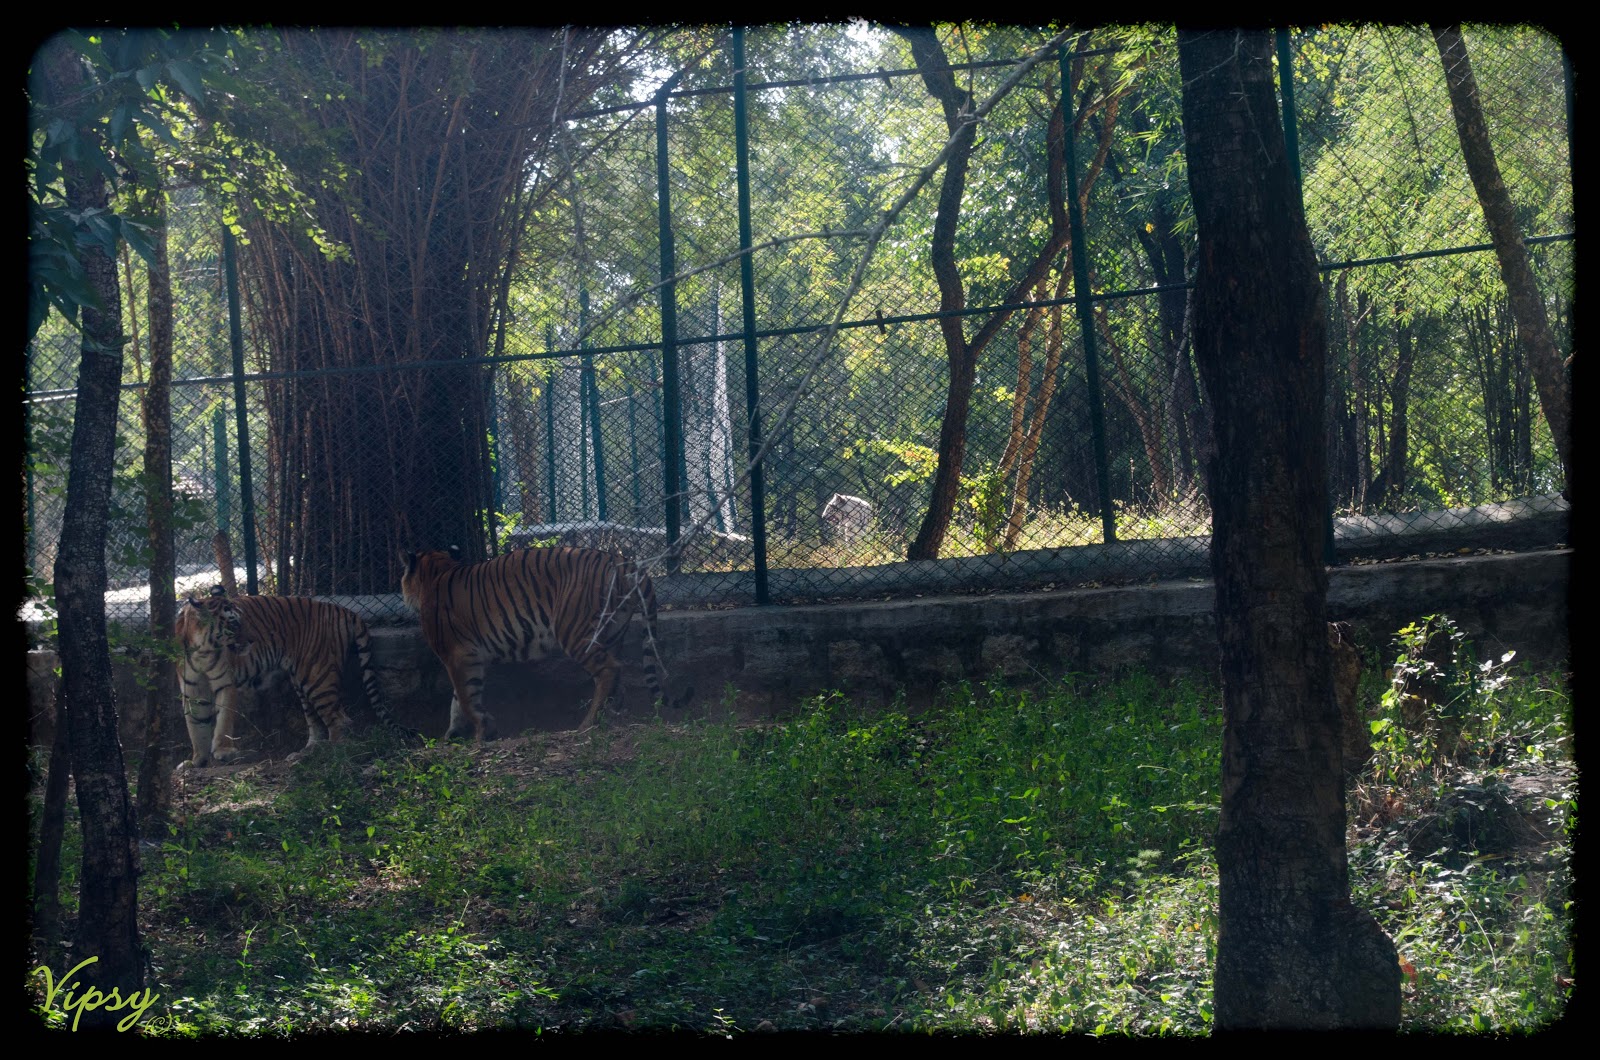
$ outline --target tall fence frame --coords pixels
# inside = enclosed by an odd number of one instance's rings
[[[761,94],[865,82],[915,80],[917,70],[878,70],[785,81],[746,82],[745,30],[734,30],[728,45],[731,84],[684,88],[676,77],[639,104],[574,116],[573,123],[623,112],[650,114],[656,215],[656,323],[660,331],[643,342],[597,342],[588,289],[580,287],[574,340],[561,347],[547,322],[541,349],[453,360],[306,372],[246,371],[242,306],[231,238],[219,229],[228,333],[228,371],[173,380],[174,391],[211,396],[208,415],[191,417],[212,454],[210,467],[176,469],[200,507],[211,508],[203,528],[241,533],[244,584],[252,593],[274,581],[257,552],[257,510],[271,511],[274,485],[257,477],[251,457],[263,450],[266,427],[246,390],[274,380],[378,372],[458,372],[475,366],[494,372],[487,402],[494,476],[489,550],[556,541],[618,547],[660,560],[662,573],[696,572],[704,599],[763,605],[777,601],[927,590],[926,567],[880,553],[864,562],[860,545],[888,521],[889,506],[868,500],[864,526],[818,513],[789,520],[819,542],[805,563],[793,549],[774,555],[770,523],[777,499],[793,492],[793,473],[768,474],[795,422],[771,423],[794,383],[765,359],[775,347],[822,333],[825,322],[762,321],[757,274],[762,251],[753,221],[759,161],[753,163],[748,100]],[[1071,294],[960,309],[962,318],[1072,307],[1078,334],[1060,338],[1063,390],[1070,390],[1068,356],[1075,341],[1091,438],[1094,494],[1085,507],[1100,532],[1077,541],[998,546],[941,563],[981,585],[1003,567],[1028,567],[1018,556],[1035,556],[1040,581],[1055,567],[1093,579],[1097,566],[1064,562],[1063,551],[1075,548],[1132,578],[1190,573],[1205,554],[1203,494],[1191,502],[1192,533],[1151,534],[1128,525],[1136,468],[1113,468],[1108,437],[1105,371],[1128,389],[1127,351],[1112,350],[1108,369],[1098,348],[1117,306],[1188,290],[1188,283],[1102,289],[1090,270],[1097,237],[1080,208],[1078,133],[1064,139],[1071,232]],[[671,132],[675,104],[718,94],[732,98],[736,246],[721,264],[684,267],[679,250]],[[1477,243],[1324,262],[1330,288],[1355,270],[1492,252],[1490,244]],[[841,321],[839,332],[887,336],[953,315],[947,312],[887,312],[881,307]],[[1414,508],[1343,510],[1329,491],[1328,560],[1335,561],[1335,540],[1388,517],[1415,520]],[[686,279],[732,266],[738,275],[712,284],[710,301],[689,324],[680,315]],[[40,482],[31,456],[28,463],[29,564],[42,573]],[[40,413],[71,401],[71,387],[37,387],[30,371],[30,454]],[[526,408],[498,376],[516,364],[548,368]],[[1563,510],[1560,477],[1525,495],[1501,490],[1532,513]],[[532,455],[511,453],[514,430],[501,427],[521,415],[523,440],[542,434],[544,467],[526,467]],[[1284,78],[1283,118],[1292,158],[1300,160],[1299,125],[1292,78]],[[507,478],[541,484],[543,508],[510,502]],[[1360,331],[1371,322],[1351,311],[1349,365],[1371,354]],[[1571,231],[1530,235],[1528,247],[1571,247]],[[1072,63],[1100,52],[1062,48],[1055,65],[1064,84]],[[222,417],[232,401],[232,470],[223,467]],[[1279,33],[1280,70],[1294,61],[1291,36]],[[725,304],[737,291],[738,328],[724,327]],[[393,600],[366,605],[369,618],[392,617]],[[965,73],[1006,66],[996,60],[952,65]],[[1059,100],[1067,129],[1077,129],[1067,92]],[[1137,553],[1110,548],[1131,538],[1152,542]],[[1567,177],[1570,182],[1570,67],[1568,71]],[[132,598],[112,611],[143,612]],[[131,576],[112,583],[132,590]],[[789,576],[770,580],[769,568]]]

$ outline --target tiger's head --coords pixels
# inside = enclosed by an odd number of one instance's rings
[[[249,650],[251,640],[244,628],[242,614],[238,607],[219,587],[213,589],[209,596],[200,599],[190,594],[178,617],[176,632],[186,657],[202,654],[215,656],[225,652],[240,653]]]
[[[447,550],[430,550],[419,553],[402,551],[400,555],[403,571],[401,582],[402,595],[408,606],[420,612],[423,608],[426,597],[438,578],[461,565],[461,549],[453,545]]]

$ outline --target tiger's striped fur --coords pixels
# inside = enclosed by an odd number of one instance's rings
[[[493,721],[482,709],[482,691],[487,663],[537,660],[561,651],[582,666],[595,680],[594,698],[578,729],[590,728],[613,691],[622,669],[615,652],[636,609],[645,621],[643,674],[654,698],[666,700],[661,687],[666,676],[658,648],[655,592],[649,576],[620,554],[576,547],[522,549],[472,565],[460,565],[458,550],[403,553],[402,592],[408,604],[419,612],[424,637],[448,671],[454,693],[447,739],[470,734],[480,740],[493,738]],[[668,706],[682,706],[693,692],[688,691]]]
[[[284,597],[230,597],[216,594],[200,599],[190,597],[181,609],[174,629],[184,654],[178,665],[184,700],[184,712],[193,751],[192,766],[202,767],[234,757],[238,688],[259,686],[272,670],[287,670],[305,713],[308,732],[307,746],[289,760],[295,760],[320,742],[341,740],[352,724],[340,701],[341,678],[349,651],[355,649],[367,700],[384,724],[400,733],[408,733],[394,722],[384,702],[371,663],[370,636],[365,622],[352,611],[323,601]]]

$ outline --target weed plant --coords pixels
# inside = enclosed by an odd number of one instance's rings
[[[1210,1026],[1216,897],[1210,838],[1216,824],[1221,722],[1215,689],[1136,676],[1101,683],[1075,677],[1033,692],[998,685],[953,687],[933,709],[863,711],[839,694],[813,698],[783,722],[750,728],[727,722],[634,726],[407,752],[361,742],[326,746],[283,776],[244,773],[185,796],[165,846],[145,859],[143,924],[163,1005],[147,1033],[284,1035],[307,1030],[678,1028],[707,1033],[792,1029],[1205,1034]],[[1396,698],[1369,680],[1367,701],[1379,703],[1376,763],[1352,790],[1351,874],[1358,903],[1376,910],[1406,959],[1407,1029],[1536,1028],[1562,1013],[1571,979],[1566,826],[1574,818],[1566,694],[1555,680],[1519,675],[1456,704],[1464,750],[1420,768]]]

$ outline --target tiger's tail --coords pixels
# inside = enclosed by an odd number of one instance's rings
[[[644,571],[635,571],[644,623],[644,640],[642,648],[642,666],[645,680],[654,697],[671,709],[683,709],[692,698],[694,690],[692,686],[688,687],[675,699],[669,697],[664,688],[669,679],[660,654],[657,625],[657,603],[652,581]]]
[[[409,742],[420,743],[422,739],[421,734],[414,730],[399,724],[393,717],[382,694],[372,662],[372,652],[370,634],[367,625],[359,616],[355,616],[353,641],[355,646],[363,687],[366,697],[374,712],[388,730],[401,739]]]

